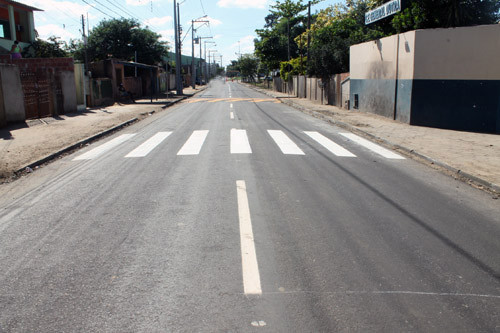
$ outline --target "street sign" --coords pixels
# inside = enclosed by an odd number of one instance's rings
[[[392,0],[380,6],[375,9],[365,13],[365,25],[372,23],[394,14],[401,10],[401,0]]]

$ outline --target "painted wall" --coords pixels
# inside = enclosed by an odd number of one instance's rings
[[[378,40],[355,45],[350,48],[350,94],[351,108],[355,108],[355,94],[359,103],[357,107],[360,111],[373,113],[403,121],[408,123],[411,106],[411,81],[414,69],[414,54],[415,32],[411,31],[404,34],[391,36]]]
[[[410,124],[460,130],[500,133],[500,37],[500,24],[483,26],[442,29],[417,30],[357,45],[351,47],[351,88],[350,97],[352,109],[357,94],[360,111],[375,113]]]
[[[485,25],[481,26],[446,29],[420,30],[416,31],[415,74],[413,84],[413,95],[411,124],[461,130],[500,133],[500,25]]]
[[[60,72],[61,88],[62,88],[63,102],[63,113],[72,113],[77,111],[77,93],[75,81],[75,77],[74,72],[70,71]]]
[[[7,122],[20,122],[25,120],[24,96],[22,88],[19,69],[17,66],[0,64],[0,73],[3,96],[3,100],[5,112],[5,118]]]
[[[6,117],[4,104],[3,102],[4,100],[2,86],[0,83],[0,128],[4,126],[6,126],[7,122]],[[2,81],[1,72],[0,70],[0,82]]]

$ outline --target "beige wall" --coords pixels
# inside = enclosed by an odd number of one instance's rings
[[[6,125],[7,124],[5,111],[4,102],[3,92],[2,88],[2,84],[0,84],[0,128]],[[2,82],[1,71],[0,72],[0,82]]]
[[[24,121],[25,119],[24,96],[21,83],[19,69],[17,66],[0,64],[1,79],[0,83],[2,86],[4,109],[5,107],[5,118],[7,122],[17,122]]]
[[[415,30],[404,34],[391,36],[377,40],[355,45],[350,48],[350,65],[351,79],[396,79],[396,60],[399,61],[399,68],[398,79],[410,79],[413,77],[414,65],[413,60],[415,45]],[[398,37],[399,39],[399,51],[397,51],[398,45]],[[399,52],[399,59],[397,59],[397,52]]]
[[[500,80],[500,24],[446,29],[416,30],[415,79],[438,79],[473,80]]]

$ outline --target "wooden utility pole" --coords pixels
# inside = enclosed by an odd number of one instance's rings
[[[183,95],[182,78],[181,74],[182,70],[182,64],[180,50],[180,46],[179,15],[179,11],[178,13],[179,8],[176,0],[174,0],[174,31],[175,37],[176,69],[176,92],[178,96]]]

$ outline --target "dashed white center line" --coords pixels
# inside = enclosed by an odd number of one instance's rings
[[[245,181],[241,180],[236,181],[239,218],[242,262],[242,271],[243,277],[244,293],[248,295],[261,295],[262,293],[259,270],[255,248],[254,238],[251,221],[249,206]]]
[[[230,115],[230,119],[233,120],[234,120],[234,114],[231,110]]]
[[[280,130],[268,130],[268,132],[284,154],[299,155],[305,155],[303,151],[282,131]]]
[[[231,154],[251,154],[252,152],[249,142],[246,130],[236,129],[231,129],[230,136],[230,150]]]
[[[231,102],[230,106],[231,110],[233,108],[233,104]]]
[[[405,159],[405,158],[371,142],[356,135],[351,133],[340,133],[340,134],[354,142],[388,159]]]
[[[157,146],[171,134],[173,132],[159,132],[139,146],[131,152],[125,156],[126,158],[135,157],[143,157],[147,155]]]
[[[176,155],[198,155],[208,134],[209,130],[197,130],[192,133],[190,137]]]
[[[77,160],[87,160],[92,159],[99,156],[109,150],[119,145],[129,139],[135,135],[135,133],[133,134],[123,134],[97,147],[73,159],[74,161]]]
[[[304,133],[323,146],[335,155],[337,156],[350,157],[355,157],[357,156],[353,154],[347,150],[326,137],[321,134],[317,132],[308,131],[304,131]]]

